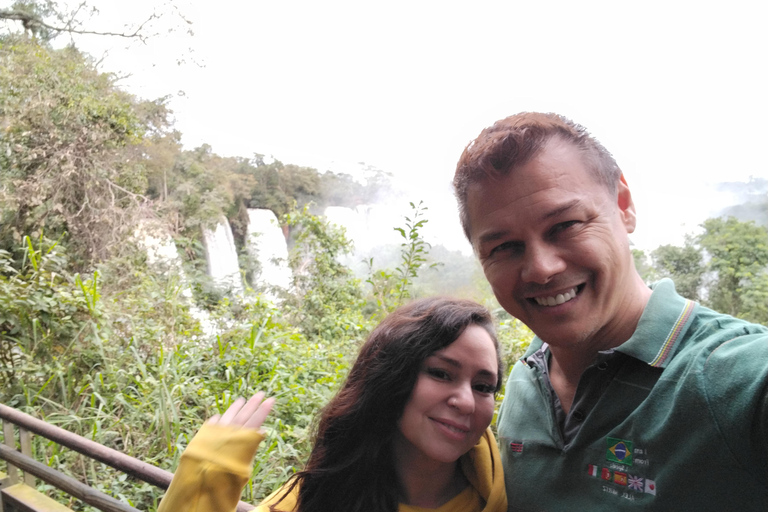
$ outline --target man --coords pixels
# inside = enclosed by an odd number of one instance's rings
[[[768,511],[768,329],[711,311],[676,294],[672,281],[664,280],[649,289],[635,270],[628,240],[636,225],[635,209],[627,182],[609,152],[582,127],[556,114],[523,113],[505,119],[484,130],[460,157],[454,181],[462,223],[497,298],[505,310],[528,325],[536,335],[530,349],[511,371],[497,423],[510,510],[649,510],[670,511],[709,510]]]

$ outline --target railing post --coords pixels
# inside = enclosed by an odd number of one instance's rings
[[[21,453],[31,458],[32,458],[31,447],[31,437],[30,432],[26,429],[19,426],[19,432],[21,448]],[[35,476],[30,473],[25,471],[24,474],[24,483],[30,487],[35,488],[36,484],[36,480]]]
[[[16,446],[14,434],[14,424],[4,419],[3,424],[4,444],[14,450],[16,450]],[[18,469],[8,461],[7,464],[7,473],[11,485],[17,484],[19,482]]]

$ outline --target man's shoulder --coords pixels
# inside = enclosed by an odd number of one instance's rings
[[[674,363],[678,369],[686,368],[681,374],[687,374],[700,384],[696,387],[701,390],[709,406],[724,416],[739,410],[749,410],[754,408],[756,402],[762,399],[768,386],[768,327],[714,311],[699,305],[694,319]]]
[[[761,339],[768,340],[768,327],[718,312],[703,306],[698,305],[686,338],[691,341],[710,341],[716,346],[739,339],[754,340],[758,343]]]

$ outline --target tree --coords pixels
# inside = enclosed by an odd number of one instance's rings
[[[756,322],[768,323],[768,261],[768,229],[757,225],[753,222],[740,222],[734,217],[709,219],[703,223],[704,233],[698,237],[698,242],[710,258],[708,268],[715,274],[714,283],[709,287],[708,303],[713,309]]]
[[[150,26],[153,21],[162,17],[163,13],[155,11],[148,15],[140,22],[126,26],[121,30],[101,30],[93,27],[93,18],[100,12],[86,1],[79,1],[72,8],[69,4],[50,0],[18,0],[7,8],[0,8],[0,19],[12,22],[17,22],[25,34],[44,41],[49,41],[62,34],[77,35],[93,35],[110,36],[134,39],[144,42],[155,33]],[[189,22],[173,7],[176,13],[187,23]]]
[[[292,293],[287,297],[283,308],[291,321],[309,340],[324,340],[337,343],[358,340],[365,327],[365,321],[361,313],[364,305],[359,280],[355,278],[351,270],[338,261],[340,257],[352,251],[352,242],[346,238],[344,229],[328,223],[323,218],[311,215],[306,207],[300,211],[295,210],[283,216],[283,224],[292,226],[297,234],[295,244],[290,253],[289,262],[293,272]]]
[[[687,238],[683,247],[668,245],[660,246],[652,252],[653,266],[656,275],[660,278],[668,277],[674,280],[677,291],[680,295],[693,300],[699,300],[699,290],[701,286],[705,269],[701,252],[694,246],[693,239]]]
[[[88,58],[72,47],[56,51],[27,37],[8,36],[0,38],[0,171],[0,248],[20,247],[23,235],[46,232],[46,236],[56,239],[66,232],[67,245],[74,260],[81,263],[102,259],[112,252],[131,229],[148,199],[143,195],[147,187],[142,154],[135,149],[142,144],[147,125],[135,108],[138,102],[131,96],[116,88],[111,75],[99,73]]]
[[[644,282],[649,283],[656,280],[656,275],[652,265],[648,261],[648,255],[641,249],[634,248],[631,250],[636,270],[643,280]]]

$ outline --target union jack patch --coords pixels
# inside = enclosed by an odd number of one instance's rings
[[[643,478],[631,475],[628,475],[628,480],[627,487],[635,491],[643,492],[644,488],[644,480]]]

